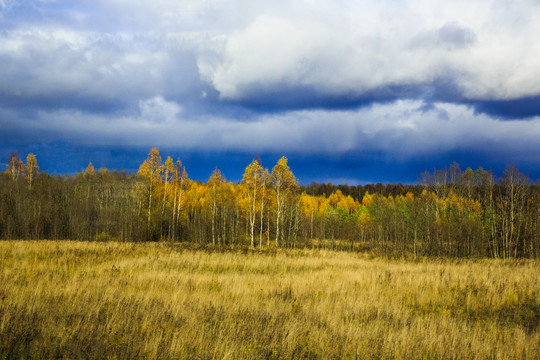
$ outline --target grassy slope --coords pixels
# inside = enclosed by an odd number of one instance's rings
[[[489,260],[456,262],[392,262],[377,259],[369,260],[357,254],[322,251],[279,251],[275,253],[210,252],[187,250],[164,244],[139,244],[19,241],[0,243],[0,358],[38,357],[45,358],[259,358],[538,358],[540,351],[540,263],[531,261],[507,262]]]

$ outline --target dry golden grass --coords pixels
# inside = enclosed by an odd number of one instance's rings
[[[215,252],[188,250],[168,244],[138,244],[31,241],[0,242],[0,358],[98,358],[134,359],[141,358],[267,359],[312,358],[337,359],[347,358],[450,359],[474,358],[483,359],[539,359],[540,352],[540,263],[536,261],[427,261],[418,263],[367,258],[361,254],[305,250],[269,252]]]

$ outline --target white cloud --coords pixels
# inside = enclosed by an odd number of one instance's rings
[[[177,104],[173,102],[169,102],[165,100],[161,97],[155,97],[155,98],[144,100],[139,101],[140,116],[142,120],[146,122],[151,124],[160,123],[171,123],[175,121],[178,115],[182,112],[182,108]]]
[[[277,14],[255,14],[249,26],[230,34],[227,38],[222,62],[216,65],[208,75],[223,98],[238,99],[250,96],[253,91],[290,85],[309,86],[322,92],[347,94],[354,93],[359,94],[387,86],[423,84],[438,79],[451,79],[464,95],[472,99],[507,99],[540,94],[540,64],[536,59],[540,58],[540,43],[536,38],[540,31],[540,4],[527,1],[504,2],[466,1],[438,1],[412,0],[400,2],[385,1],[375,4],[370,1],[304,1],[305,12],[299,14],[287,6]]]
[[[189,40],[161,37],[74,31],[69,29],[32,27],[22,30],[11,30],[0,33],[0,56],[2,63],[0,67],[0,89],[5,94],[11,94],[28,98],[44,96],[51,97],[73,96],[90,100],[97,98],[115,101],[128,101],[144,97],[167,95],[179,98],[194,96],[200,85],[195,55],[192,50],[194,39]]]
[[[191,79],[178,96],[193,92],[200,93],[199,82],[210,81],[223,99],[243,100],[268,90],[275,91],[285,86],[293,88],[311,88],[323,96],[356,96],[394,86],[414,86],[441,80],[454,84],[463,95],[471,99],[510,99],[540,94],[540,42],[536,39],[540,33],[540,2],[527,0],[504,1],[462,0],[453,1],[431,0],[379,1],[359,0],[301,0],[297,1],[225,0],[90,1],[82,0],[75,5],[70,1],[27,1],[11,7],[12,1],[2,0],[0,5],[9,24],[0,35],[0,53],[4,63],[0,75],[6,88],[15,87],[18,93],[76,92],[84,96],[97,93],[110,98],[130,94],[136,97],[161,96],[165,90],[170,91],[171,71],[181,72],[181,76]],[[183,82],[176,82],[173,87],[182,87]]]

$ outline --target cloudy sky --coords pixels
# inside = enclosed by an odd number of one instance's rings
[[[181,157],[191,177],[205,181],[217,165],[231,181],[239,180],[246,165],[257,155],[269,169],[284,154],[301,182],[365,183],[370,182],[415,182],[422,171],[448,166],[455,160],[464,168],[482,166],[501,174],[506,164],[514,164],[536,181],[540,176],[540,0],[381,0],[376,2],[365,0],[153,0],[0,0],[0,163],[5,163],[13,150],[23,156],[34,151],[43,170],[52,173],[78,172],[91,161],[97,166],[136,171],[151,147],[158,146],[163,156]]]

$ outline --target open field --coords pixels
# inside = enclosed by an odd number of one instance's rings
[[[369,259],[363,254],[308,250],[286,250],[274,252],[241,251],[215,252],[185,249],[178,245],[155,243],[140,244],[37,241],[0,241],[0,358],[113,358],[117,359],[156,358],[228,358],[232,359],[285,358],[395,358],[404,359],[427,358],[532,359],[540,357],[540,261],[434,261],[412,262]]]

